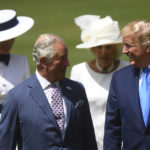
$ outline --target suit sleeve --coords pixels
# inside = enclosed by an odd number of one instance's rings
[[[117,96],[117,91],[118,91],[116,87],[116,83],[118,82],[115,74],[114,74],[112,79],[110,89],[108,98],[107,102],[106,113],[105,127],[104,138],[104,150],[121,150],[121,123],[119,107]]]
[[[15,96],[11,93],[9,93],[6,100],[5,101],[3,105],[2,110],[0,121],[0,150],[15,150],[16,144],[17,135],[16,132],[17,131],[16,128],[17,117],[17,113],[14,97]]]
[[[85,112],[84,110],[85,114],[85,119],[84,130],[85,128],[84,133],[84,150],[96,150],[98,149],[97,146],[96,140],[95,133],[92,120],[90,111],[89,106],[89,105],[85,91],[84,89],[83,95],[84,93],[85,105]]]

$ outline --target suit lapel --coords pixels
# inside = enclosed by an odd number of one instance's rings
[[[67,118],[68,122],[67,120],[66,128],[68,125],[70,120],[71,112],[72,108],[71,110],[72,104],[72,103],[68,97],[72,96],[71,95],[71,92],[72,88],[65,83],[67,82],[64,82],[64,79],[60,81],[60,84],[62,92],[63,98],[65,102],[66,106]]]
[[[132,100],[133,98],[133,109],[134,107],[137,115],[137,118],[139,118],[141,123],[142,123],[142,125],[145,129],[144,119],[143,121],[143,116],[141,108],[140,100],[139,95],[139,79],[140,69],[134,68],[134,74],[133,72],[134,77],[132,79],[134,80],[130,82],[134,82],[133,83],[129,85],[133,85],[133,87],[129,89],[133,89],[133,91],[134,91],[132,95],[133,96]]]
[[[50,106],[43,90],[35,74],[30,78],[32,79],[28,82],[28,86],[30,86],[31,87],[30,92],[31,93],[29,93],[32,98],[33,102],[34,100],[35,102],[40,108],[46,116],[48,116],[49,119],[53,121],[55,128],[56,126],[59,131],[60,131],[59,127],[55,118],[54,117],[52,110]],[[69,82],[63,81],[67,79],[65,79],[63,79],[59,82],[60,84],[63,98],[65,102],[67,115],[67,119],[66,128],[67,128],[69,123],[72,112],[74,106],[70,98],[72,97],[72,91],[71,93],[72,87],[68,84],[67,83]]]
[[[135,68],[135,74],[134,72],[135,78],[133,79],[135,79],[134,83],[135,81],[135,90],[136,88],[135,94],[132,95],[135,95],[135,101],[136,107],[135,107],[137,111],[137,115],[140,114],[139,117],[140,115],[140,120],[142,123],[143,128],[145,128],[145,129],[149,126],[150,122],[150,112],[149,114],[147,123],[146,127],[145,125],[142,112],[140,101],[139,92],[139,81],[140,69]]]
[[[55,127],[57,127],[59,129],[56,119],[55,119],[51,108],[48,101],[42,88],[35,74],[34,74],[31,79],[32,79],[29,85],[30,86],[32,87],[30,91],[30,93],[29,93],[32,98],[33,102],[34,100],[35,102],[40,108],[46,116],[48,116],[49,119],[52,120],[53,124],[54,122]]]
[[[150,125],[150,111],[148,117],[147,126],[145,127],[149,127]]]

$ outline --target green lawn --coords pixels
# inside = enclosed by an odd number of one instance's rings
[[[121,28],[128,23],[132,21],[141,19],[150,20],[149,10],[150,4],[150,0],[133,0],[135,1],[127,0],[69,0],[12,0],[1,0],[0,9],[12,9],[16,10],[19,15],[31,16],[35,21],[34,27],[29,31],[25,34],[17,38],[12,50],[12,52],[20,55],[24,55],[28,57],[31,73],[34,73],[35,66],[32,60],[32,51],[34,43],[38,36],[43,33],[54,33],[62,37],[65,41],[68,46],[69,50],[69,54],[70,66],[67,71],[67,77],[69,77],[72,65],[76,64],[83,61],[86,61],[92,58],[92,55],[86,50],[79,50],[74,47],[81,42],[80,37],[80,31],[78,27],[74,23],[74,18],[81,15],[86,14],[90,14],[99,15],[102,17],[109,15],[114,19],[119,21],[120,27]],[[122,59],[126,59],[126,57],[122,55]]]

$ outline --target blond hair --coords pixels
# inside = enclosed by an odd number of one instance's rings
[[[129,35],[136,34],[136,39],[138,43],[142,46],[146,46],[150,45],[150,22],[144,21],[146,20],[142,20],[140,21],[134,21],[125,26],[121,31],[121,33],[123,36],[124,37]]]

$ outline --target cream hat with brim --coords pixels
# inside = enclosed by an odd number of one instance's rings
[[[16,16],[16,12],[14,10],[6,9],[4,10],[0,10],[0,42],[8,40],[19,36],[26,32],[33,26],[34,22],[34,20],[32,18],[24,16]]]
[[[75,23],[80,27],[81,31],[81,39],[83,43],[80,44],[75,47],[78,48],[90,48],[102,45],[115,44],[123,43],[122,42],[122,36],[120,35],[120,31],[119,26],[117,21],[113,21],[111,17],[109,16],[108,16],[104,18],[100,18],[100,16],[92,15],[82,15],[84,16],[80,16],[76,18],[75,19]]]

